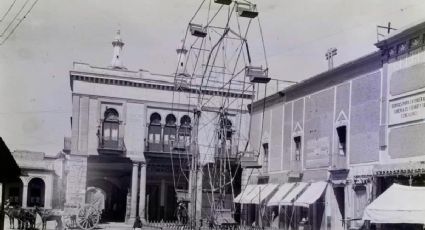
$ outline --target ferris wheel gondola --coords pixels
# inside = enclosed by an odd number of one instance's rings
[[[215,3],[226,5],[230,5],[232,2],[232,0],[214,0]]]
[[[238,13],[240,17],[253,18],[257,17],[259,13],[258,12],[255,4],[242,2],[237,2],[236,10]]]
[[[207,33],[207,32],[206,28],[201,25],[197,24],[194,24],[190,23],[189,25],[191,34],[194,36],[203,38],[206,37]]]

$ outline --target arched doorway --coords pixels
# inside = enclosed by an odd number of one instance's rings
[[[44,207],[45,195],[45,185],[44,181],[40,178],[34,178],[29,181],[28,185],[28,189],[27,206],[30,207],[38,206],[39,207]]]
[[[127,189],[121,188],[114,183],[105,179],[95,179],[88,182],[89,187],[87,188],[86,197],[86,203],[92,203],[95,198],[95,193],[98,192],[104,197],[104,209],[102,213],[101,222],[107,222],[114,221],[121,222],[125,220],[126,209]]]
[[[5,187],[5,200],[7,200],[11,206],[20,206],[22,205],[23,185],[22,180],[18,178],[17,180],[7,183]]]

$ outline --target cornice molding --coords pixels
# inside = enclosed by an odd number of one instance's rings
[[[200,89],[190,88],[177,88],[174,84],[162,82],[158,83],[139,82],[135,82],[136,79],[122,79],[124,78],[114,79],[107,78],[100,76],[86,76],[82,74],[79,74],[72,72],[70,74],[70,80],[71,90],[73,90],[73,81],[81,81],[98,84],[102,84],[124,86],[133,87],[154,89],[168,91],[179,91],[188,93],[197,94]],[[254,96],[252,94],[244,93],[239,93],[231,92],[224,90],[223,91],[217,90],[202,89],[202,93],[207,95],[216,96],[237,98],[250,99]]]

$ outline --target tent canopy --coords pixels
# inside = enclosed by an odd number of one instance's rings
[[[406,186],[398,184],[394,184],[389,188],[370,204],[366,208],[363,215],[363,220],[369,220],[373,223],[382,223],[395,224],[399,223],[416,224],[425,224],[425,187],[418,187]]]
[[[319,182],[315,182],[310,185],[300,196],[294,203],[295,206],[308,207],[319,199],[325,190],[328,182],[320,181]]]

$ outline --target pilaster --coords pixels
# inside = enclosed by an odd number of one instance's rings
[[[146,206],[146,163],[142,162],[141,161],[140,174],[140,182],[139,201],[139,215],[142,221],[142,222],[146,222],[145,210]]]
[[[138,162],[133,162],[132,174],[131,193],[131,200],[130,213],[130,217],[127,222],[129,223],[133,223],[136,217],[137,213],[137,201],[138,177]]]

